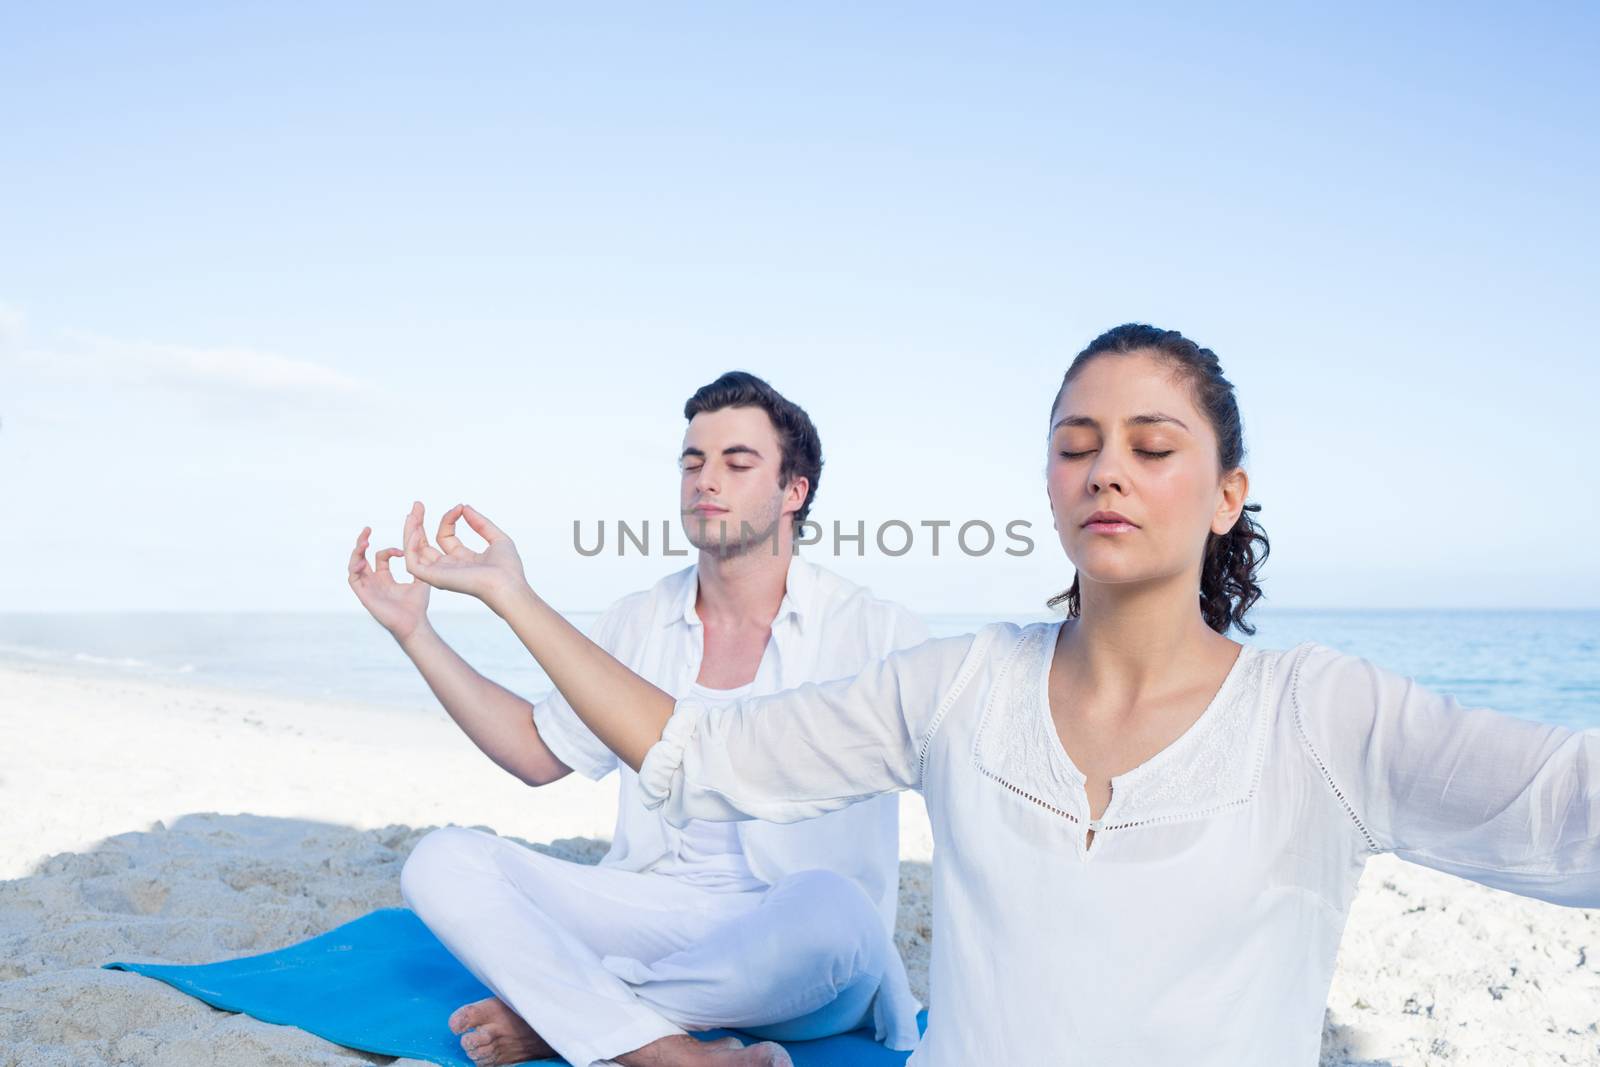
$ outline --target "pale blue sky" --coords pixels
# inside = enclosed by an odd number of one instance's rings
[[[761,374],[811,412],[825,443],[817,520],[1029,519],[1038,545],[1030,557],[814,558],[922,611],[1030,612],[1072,577],[1052,533],[1041,478],[1046,409],[1071,355],[1103,328],[1133,319],[1179,329],[1218,352],[1242,402],[1255,500],[1274,547],[1265,571],[1268,606],[1600,607],[1593,413],[1600,377],[1590,334],[1595,291],[1598,21],[1589,5],[1186,9],[1068,10],[1059,5],[652,5],[72,4],[0,8],[0,574],[0,609],[358,609],[342,573],[359,527],[390,544],[413,497],[437,513],[465,498],[516,537],[537,587],[563,608],[597,608],[684,561],[578,557],[571,522],[673,516],[682,403],[695,387],[735,366]]]

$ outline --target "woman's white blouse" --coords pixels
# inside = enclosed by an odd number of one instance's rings
[[[1600,907],[1600,729],[1577,731],[1462,705],[1368,661],[1310,641],[1285,651],[1245,646],[1211,704],[1181,737],[1142,765],[1114,778],[1108,808],[1091,824],[1084,779],[1061,745],[1048,710],[1047,677],[1060,621],[1022,626],[1004,623],[897,652],[861,674],[714,708],[684,698],[639,771],[645,800],[677,825],[691,818],[799,821],[892,789],[917,789],[924,795],[934,834],[934,906],[928,1031],[909,1062],[917,1067],[965,1067],[977,1063],[1217,1067],[1315,1067],[1338,944],[1364,862],[1380,851],[1501,889],[1566,905]]]

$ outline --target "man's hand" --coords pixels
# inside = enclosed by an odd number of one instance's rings
[[[415,502],[405,521],[404,554],[408,573],[427,585],[475,596],[498,613],[509,599],[528,587],[522,562],[513,542],[504,532],[471,507],[462,504],[452,508],[442,516],[437,535],[438,547],[429,544],[423,528],[423,504]],[[488,543],[482,553],[468,548],[455,535],[455,522],[463,516],[471,528]]]
[[[349,580],[353,590],[363,605],[397,640],[403,642],[427,623],[426,613],[431,586],[419,581],[403,583],[395,581],[389,566],[390,557],[404,555],[401,548],[386,548],[376,555],[376,570],[368,561],[366,555],[371,527],[363,527],[349,561]]]

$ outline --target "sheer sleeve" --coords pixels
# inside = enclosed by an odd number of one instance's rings
[[[1500,889],[1569,906],[1600,907],[1600,729],[1577,730],[1468,706],[1361,658],[1313,643],[1296,665],[1292,689],[1302,739],[1369,848]]]
[[[661,807],[668,822],[680,826],[689,819],[733,820],[755,818],[782,823],[810,818],[886,792],[920,788],[922,762],[942,712],[959,690],[958,679],[969,675],[989,632],[929,640],[895,651],[855,675],[711,708],[691,698],[679,700],[659,742],[648,751],[638,774],[647,807]]]

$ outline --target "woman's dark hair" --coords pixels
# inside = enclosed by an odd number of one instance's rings
[[[1112,328],[1092,341],[1071,363],[1050,409],[1051,419],[1068,386],[1088,362],[1101,355],[1147,353],[1169,363],[1188,382],[1195,404],[1211,424],[1218,442],[1219,476],[1241,465],[1244,454],[1242,426],[1232,384],[1224,377],[1216,354],[1176,332],[1142,324],[1132,323]],[[1262,505],[1246,503],[1234,526],[1222,536],[1209,531],[1201,571],[1199,602],[1205,622],[1218,633],[1226,633],[1231,624],[1247,634],[1255,634],[1256,628],[1244,622],[1244,614],[1263,596],[1256,574],[1271,550],[1263,528],[1251,517]],[[1053,609],[1064,602],[1068,616],[1077,617],[1080,609],[1078,577],[1069,589],[1050,598],[1046,604]]]
[[[684,418],[691,420],[698,414],[733,407],[754,406],[765,411],[776,430],[781,452],[778,482],[780,488],[787,485],[797,476],[805,476],[809,482],[806,498],[792,518],[796,528],[805,520],[816,494],[823,462],[819,437],[815,427],[806,412],[774,389],[763,379],[744,371],[729,371],[696,391],[684,405]]]

